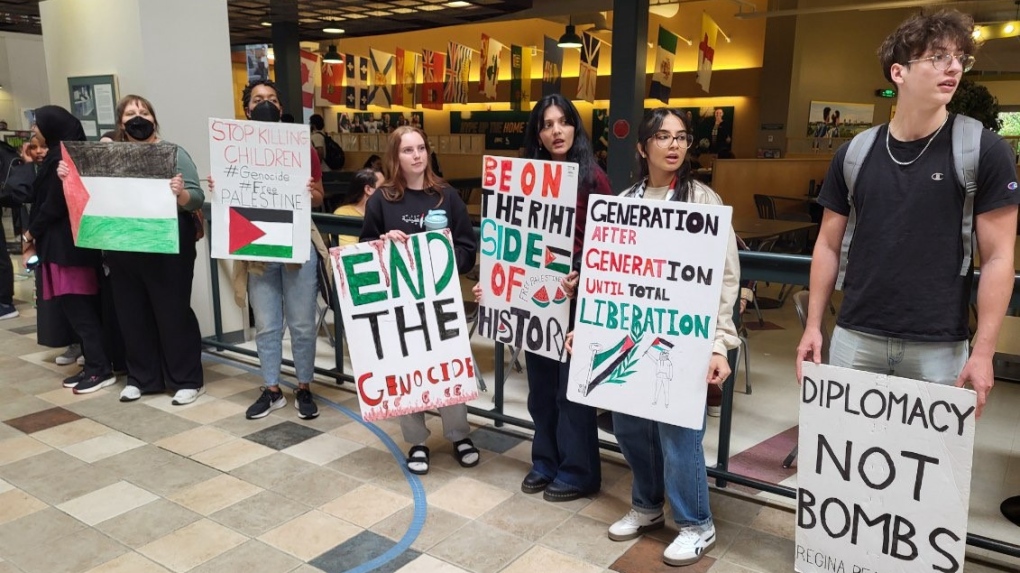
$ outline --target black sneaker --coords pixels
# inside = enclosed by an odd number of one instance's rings
[[[111,373],[100,375],[87,377],[82,376],[82,380],[73,388],[73,394],[85,394],[94,392],[101,389],[116,384],[117,376]]]
[[[76,374],[66,378],[63,380],[62,385],[65,388],[74,388],[85,379],[85,372],[83,368],[81,371]]]
[[[246,419],[258,419],[267,416],[271,411],[282,408],[286,405],[286,399],[281,391],[273,392],[267,387],[263,387],[261,395],[252,406],[250,406],[246,412]]]
[[[298,411],[299,418],[304,419],[311,419],[315,418],[319,415],[318,408],[314,401],[311,393],[309,389],[299,387],[295,393],[295,407]]]
[[[9,319],[15,318],[19,316],[19,311],[15,308],[13,304],[0,303],[0,320]]]

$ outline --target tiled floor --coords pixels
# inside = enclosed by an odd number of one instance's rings
[[[432,471],[419,479],[404,473],[397,423],[362,424],[353,393],[326,382],[316,385],[322,414],[317,420],[299,420],[291,404],[261,420],[245,420],[243,410],[257,396],[260,379],[247,364],[226,362],[227,354],[206,357],[207,394],[192,406],[172,407],[169,396],[149,396],[129,405],[116,401],[120,385],[79,397],[58,385],[74,368],[52,364],[60,350],[35,346],[32,304],[18,303],[23,316],[0,324],[0,573],[295,572],[371,571],[412,573],[637,572],[677,571],[661,563],[661,552],[675,533],[669,529],[621,544],[607,539],[606,528],[629,508],[629,473],[616,454],[605,455],[603,491],[593,498],[555,505],[519,492],[519,481],[528,468],[530,441],[494,431],[480,418],[472,437],[482,451],[482,464],[473,469],[460,469],[438,432],[434,431]],[[797,337],[796,319],[789,308],[766,312],[777,329],[750,332],[753,394],[736,394],[733,445],[735,465],[758,477],[773,476],[792,486],[796,477],[774,471],[796,425],[796,385],[792,383],[792,349]],[[714,489],[711,500],[720,542],[699,564],[682,570],[724,573],[792,571],[794,533],[790,499]],[[980,424],[972,496],[971,532],[1020,543],[1020,530],[998,516],[997,503],[1007,493],[1020,493],[1020,386],[1002,383]],[[507,412],[525,417],[522,374],[514,374],[507,386]],[[1020,561],[997,558],[1001,568],[969,561],[965,571],[1018,570]],[[475,350],[491,381],[492,363],[482,340]],[[715,460],[717,421],[712,419],[705,450]],[[31,300],[29,281],[18,281],[20,300]],[[322,364],[328,364],[332,351],[322,342]],[[475,405],[488,406],[492,395],[484,393]],[[438,418],[430,418],[429,427],[439,431]]]

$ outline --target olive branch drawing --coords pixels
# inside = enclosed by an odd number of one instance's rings
[[[640,347],[641,337],[634,340],[634,346],[627,353],[626,357],[613,371],[603,384],[623,384],[627,382],[627,378],[636,372],[635,367],[641,358],[636,355],[636,350]]]

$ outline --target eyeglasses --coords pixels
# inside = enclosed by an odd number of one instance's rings
[[[967,54],[954,55],[952,54],[945,53],[907,61],[908,64],[914,63],[927,60],[931,61],[934,68],[939,71],[945,71],[950,68],[954,59],[959,61],[962,67],[964,73],[971,70],[976,60],[974,56]]]
[[[690,147],[693,142],[694,138],[692,134],[685,132],[681,132],[675,135],[665,131],[660,131],[653,134],[652,138],[658,147],[664,149],[669,148],[675,139],[679,148],[685,149]]]

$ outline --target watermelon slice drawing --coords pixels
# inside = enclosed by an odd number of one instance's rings
[[[546,308],[550,303],[549,295],[545,286],[543,286],[533,295],[532,300],[536,305],[542,308]]]
[[[557,289],[553,299],[554,304],[561,304],[566,301],[568,297],[566,295],[560,287],[557,287]]]

